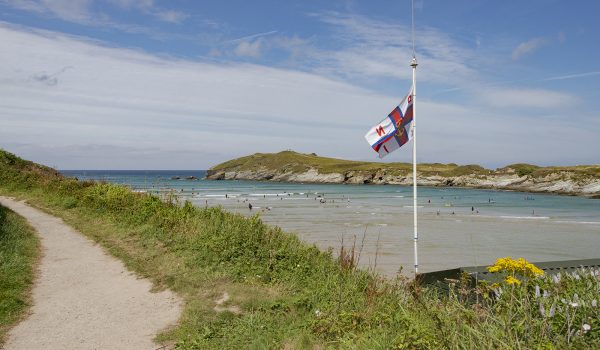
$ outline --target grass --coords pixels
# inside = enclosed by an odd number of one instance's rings
[[[600,282],[595,272],[581,273],[578,277],[564,276],[558,283],[547,277],[525,280],[521,285],[481,286],[471,290],[458,280],[449,295],[441,295],[436,291],[421,287],[400,277],[388,281],[374,273],[355,268],[355,250],[348,248],[336,258],[300,241],[297,237],[263,223],[258,216],[247,218],[216,208],[197,208],[188,203],[179,203],[175,197],[160,198],[132,192],[124,187],[103,183],[80,182],[58,176],[52,169],[22,160],[9,153],[0,151],[0,193],[16,196],[61,218],[102,245],[140,275],[151,279],[156,289],[171,288],[185,299],[184,313],[177,327],[159,336],[160,341],[174,342],[181,349],[418,349],[533,348],[537,349],[596,348],[600,347],[600,315],[592,300],[600,293]],[[231,297],[224,307],[236,306],[240,312],[218,312],[213,308],[226,291]],[[546,298],[535,296],[535,285],[549,293]],[[554,306],[554,314],[550,316],[540,312],[540,304],[549,310]],[[576,298],[580,304],[576,307],[569,306]]]
[[[34,266],[39,257],[39,244],[33,229],[28,225],[24,219],[7,208],[0,206],[0,347],[6,340],[8,330],[18,322],[23,316],[30,303],[29,293],[32,286],[34,275]]]
[[[304,154],[291,151],[283,151],[278,153],[259,153],[231,160],[217,165],[211,168],[210,172],[227,171],[252,171],[262,167],[271,170],[298,172],[304,172],[312,168],[316,169],[321,173],[346,173],[351,171],[373,173],[382,171],[387,174],[407,176],[412,172],[412,165],[408,163],[393,163],[361,162],[324,157],[320,157],[315,154]],[[520,176],[529,176],[533,178],[542,178],[548,175],[558,173],[568,173],[577,180],[594,179],[600,179],[600,165],[584,165],[559,167],[555,166],[549,167],[540,167],[535,165],[520,163],[493,170],[486,169],[478,165],[465,165],[433,163],[419,163],[418,168],[419,173],[424,176],[434,176],[451,177],[467,175],[498,175],[515,172]]]

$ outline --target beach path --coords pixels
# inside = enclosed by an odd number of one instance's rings
[[[60,219],[12,199],[0,196],[0,203],[26,218],[30,225],[36,229],[41,240],[42,256],[32,294],[32,305],[25,319],[9,332],[5,350],[18,349],[156,349],[161,347],[152,340],[160,331],[176,323],[180,316],[182,303],[179,297],[169,290],[154,293],[150,292],[152,285],[149,280],[138,278],[126,269],[121,261],[109,255],[93,242],[67,225]]]

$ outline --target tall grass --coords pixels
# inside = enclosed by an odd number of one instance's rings
[[[6,338],[7,332],[23,315],[30,303],[29,292],[33,282],[35,261],[39,258],[38,240],[33,230],[24,219],[5,207],[0,206],[0,349]]]
[[[306,349],[319,348],[365,349],[418,349],[533,348],[538,349],[600,347],[599,313],[593,298],[598,295],[600,283],[596,272],[590,271],[574,276],[563,276],[558,283],[547,277],[528,280],[519,285],[483,286],[472,289],[459,280],[450,286],[450,295],[419,286],[399,276],[390,280],[355,267],[355,251],[349,246],[335,260],[330,252],[324,252],[275,227],[265,225],[258,216],[247,218],[216,208],[197,208],[186,202],[181,204],[174,198],[162,200],[154,196],[130,192],[127,188],[111,184],[80,182],[58,176],[50,169],[17,159],[11,159],[12,155],[0,152],[0,193],[10,193],[63,218],[67,222],[99,242],[141,275],[151,278],[158,289],[168,286],[186,299],[184,314],[178,327],[160,336],[160,340],[171,340],[183,349],[266,348]],[[227,306],[236,305],[241,312],[217,312],[214,307],[225,291],[231,296]],[[576,294],[580,304],[571,306]]]

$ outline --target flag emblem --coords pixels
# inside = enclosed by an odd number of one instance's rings
[[[374,150],[379,153],[379,158],[383,158],[388,154],[399,148],[412,139],[413,105],[413,87],[398,106],[383,120],[378,124],[369,130],[364,137]]]

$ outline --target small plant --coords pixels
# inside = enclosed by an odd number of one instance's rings
[[[520,285],[522,281],[518,277],[530,279],[543,276],[544,272],[533,264],[522,258],[514,259],[510,257],[504,257],[496,260],[495,264],[487,268],[489,272],[496,273],[501,273],[505,274],[504,282],[510,285]]]

